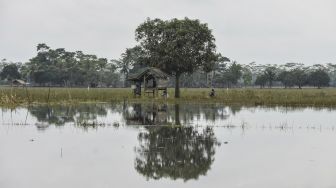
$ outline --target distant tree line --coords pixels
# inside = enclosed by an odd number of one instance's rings
[[[296,87],[301,88],[305,86],[316,87],[336,86],[336,64],[318,64],[309,66],[299,63],[288,63],[281,65],[270,64],[266,65],[259,65],[254,62],[247,64],[240,64],[225,57],[216,51],[215,39],[207,24],[190,18],[165,20],[148,18],[145,22],[139,25],[135,31],[136,47],[127,48],[120,58],[109,60],[105,58],[100,58],[95,55],[86,54],[81,51],[70,52],[62,48],[53,49],[43,43],[37,45],[37,55],[24,63],[15,63],[2,60],[0,64],[0,76],[2,84],[10,83],[13,79],[22,79],[34,86],[55,86],[78,87],[129,87],[127,80],[129,74],[136,73],[139,69],[147,66],[159,68],[171,76],[170,86],[175,88],[175,98],[180,96],[179,87],[221,87],[225,88],[238,87],[258,87],[263,88],[282,87],[289,88]]]
[[[80,51],[74,52],[69,52],[62,48],[54,49],[50,49],[46,44],[39,44],[37,48],[37,55],[29,60],[27,63],[16,63],[10,62],[5,59],[1,60],[0,65],[0,76],[2,85],[10,82],[15,79],[22,79],[36,86],[48,86],[89,87],[128,87],[129,85],[125,80],[128,74],[136,72],[138,69],[145,66],[139,52],[140,48],[137,47],[128,49],[122,55],[120,59],[114,59],[109,61],[105,58],[99,58],[94,55],[87,55]],[[206,73],[203,69],[196,70],[192,73],[187,73],[181,74],[180,81],[180,86],[197,88],[202,87],[221,87],[225,88],[238,87],[249,87],[270,88],[274,87],[295,88],[293,87],[301,88],[306,86],[319,88],[329,86],[336,87],[336,64],[317,64],[310,66],[306,66],[300,63],[288,63],[281,65],[259,65],[254,62],[246,65],[231,61],[227,57],[222,57],[214,64],[214,68],[210,71]],[[170,86],[174,86],[173,78]]]
[[[25,63],[16,63],[3,59],[0,63],[0,72],[1,84],[8,84],[15,79],[22,79],[36,86],[56,86],[79,87],[129,87],[129,83],[127,83],[125,78],[130,74],[145,66],[144,61],[139,55],[140,48],[136,47],[128,49],[122,55],[120,59],[107,60],[106,58],[99,58],[94,55],[87,55],[80,51],[73,52],[69,52],[62,48],[52,49],[44,44],[39,44],[37,48],[37,55]],[[203,87],[221,87],[225,88],[238,87],[247,87],[270,88],[274,87],[295,88],[293,87],[301,88],[306,86],[319,88],[329,86],[336,87],[336,64],[317,64],[309,66],[299,63],[288,63],[281,65],[270,64],[266,65],[259,65],[254,62],[247,64],[239,64],[235,61],[231,61],[224,56],[214,64],[213,70],[206,72],[201,69],[196,70],[192,73],[185,73],[180,75],[180,86],[196,88]],[[171,79],[171,86],[174,86],[174,79]]]
[[[304,86],[316,87],[319,88],[329,86],[336,86],[336,64],[327,64],[325,65],[317,64],[310,66],[306,66],[300,63],[287,63],[283,65],[255,65],[255,63],[252,63],[246,66],[253,74],[255,79],[253,83],[261,88],[268,87],[270,88],[274,86],[289,88],[296,87],[301,89]]]
[[[105,58],[98,58],[97,56],[85,54],[81,51],[71,52],[65,50],[64,48],[52,49],[44,43],[37,45],[37,55],[25,63],[13,63],[3,59],[1,62],[1,71],[0,76],[2,80],[10,81],[14,79],[21,79],[38,86],[89,86],[93,87],[100,86],[108,87],[110,86],[115,87],[119,86],[119,74],[116,65]]]
[[[253,62],[249,64],[239,64],[235,61],[218,62],[212,72],[206,73],[201,71],[197,71],[192,74],[183,76],[181,86],[184,87],[220,87],[224,88],[241,87],[251,87],[266,88],[279,87],[290,88],[315,87],[319,88],[328,86],[335,87],[336,85],[336,64],[317,64],[309,66],[299,63],[288,63],[281,65],[270,64],[266,65],[259,65]]]

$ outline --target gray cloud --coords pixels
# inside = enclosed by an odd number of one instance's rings
[[[218,49],[222,54],[236,60],[241,63],[248,63],[252,61],[265,64],[269,63],[302,62],[307,64],[336,62],[336,14],[333,10],[336,6],[336,1],[330,0],[209,0],[172,0],[168,1],[158,0],[126,0],[120,1],[94,0],[0,0],[0,58],[5,58],[16,61],[26,61],[36,54],[35,47],[37,43],[44,42],[54,48],[63,47],[69,50],[81,50],[87,53],[97,54],[98,56],[110,58],[118,58],[125,48],[135,45],[134,34],[135,28],[148,17],[165,19],[189,17],[198,19],[209,24],[216,38]]]

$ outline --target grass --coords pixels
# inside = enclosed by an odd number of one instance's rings
[[[207,88],[197,89],[181,88],[181,98],[177,99],[174,98],[174,89],[168,89],[169,96],[167,100],[162,97],[154,98],[150,96],[134,97],[130,88],[98,88],[89,90],[85,88],[20,88],[0,87],[0,106],[13,106],[30,104],[35,103],[71,103],[94,102],[115,102],[127,100],[128,101],[153,101],[184,102],[199,103],[203,102],[208,103],[238,104],[243,105],[270,105],[303,106],[317,106],[321,107],[326,106],[336,106],[336,89],[332,88],[320,89],[241,89],[216,89],[216,96],[211,99],[208,95],[211,90]]]

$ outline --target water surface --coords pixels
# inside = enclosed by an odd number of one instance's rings
[[[336,110],[326,108],[245,107],[237,106],[226,106],[219,104],[178,104],[134,103],[118,103],[114,104],[85,104],[70,106],[34,106],[12,109],[2,108],[0,127],[0,188],[43,187],[145,187],[241,187],[336,187],[336,151],[336,133],[335,128]]]

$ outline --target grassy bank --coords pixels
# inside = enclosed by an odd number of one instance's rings
[[[169,92],[168,102],[190,102],[194,103],[201,102],[208,102],[206,103],[216,102],[226,104],[257,105],[277,105],[300,106],[336,106],[336,89],[252,89],[216,89],[216,97],[210,99],[208,95],[211,89],[187,89],[181,88],[181,99],[174,99],[174,89],[169,89],[168,94]],[[131,89],[114,89],[110,88],[106,89],[96,88],[98,89],[74,88],[18,88],[2,87],[0,90],[0,105],[5,106],[11,106],[38,103],[69,103],[92,102],[111,102],[127,100],[130,101],[149,101],[153,100],[160,101],[167,101],[161,97],[154,98],[145,96],[135,98],[132,94]]]

